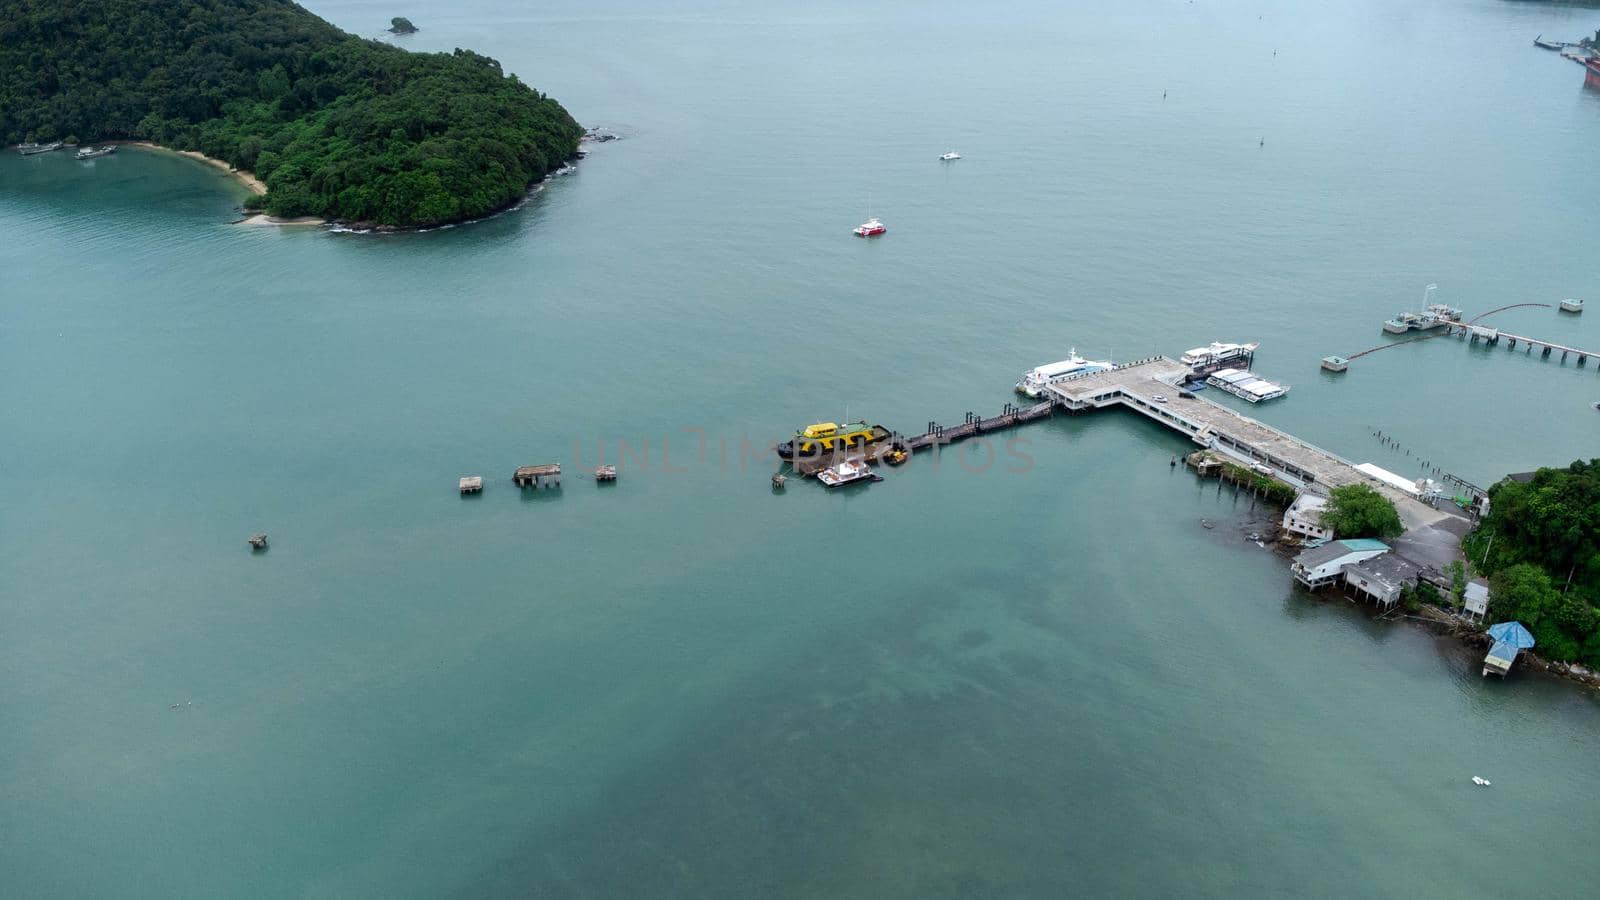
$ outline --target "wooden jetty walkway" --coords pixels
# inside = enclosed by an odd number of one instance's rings
[[[825,453],[792,461],[791,465],[795,472],[803,476],[810,476],[827,467],[848,459],[863,459],[873,465],[886,463],[888,455],[898,450],[909,454],[979,435],[989,434],[1049,416],[1056,404],[1048,399],[1026,407],[1020,407],[1008,402],[999,415],[985,418],[972,411],[966,413],[962,425],[946,426],[930,420],[924,433],[909,438],[895,431],[888,439],[866,447]]]
[[[924,434],[906,440],[907,449],[914,451],[956,441],[976,435],[987,434],[1050,415],[1054,404],[1053,400],[1047,400],[1021,409],[1010,403],[1006,404],[1001,414],[990,418],[982,418],[972,411],[966,412],[963,424],[955,426],[944,426],[934,421],[930,421]]]

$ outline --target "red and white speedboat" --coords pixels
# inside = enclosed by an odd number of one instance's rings
[[[865,237],[880,235],[886,232],[886,228],[881,221],[874,217],[867,222],[853,229],[853,233],[858,236]]]

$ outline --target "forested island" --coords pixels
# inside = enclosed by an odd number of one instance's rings
[[[1592,669],[1600,669],[1600,542],[1600,460],[1575,462],[1565,469],[1547,468],[1505,479],[1490,489],[1491,511],[1463,544],[1469,561],[1490,578],[1492,619],[1521,621],[1538,640],[1538,654],[1552,660],[1581,662]]]
[[[559,103],[502,72],[499,62],[470,51],[417,53],[347,34],[288,0],[0,0],[0,145],[29,141],[135,139],[205,154],[256,174],[269,190],[247,204],[279,216],[306,216],[398,226],[417,226],[469,219],[510,205],[574,154],[583,130]]]

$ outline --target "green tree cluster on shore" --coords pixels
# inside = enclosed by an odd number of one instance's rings
[[[1464,542],[1464,551],[1479,570],[1491,576],[1491,612],[1497,620],[1515,619],[1527,626],[1539,643],[1540,654],[1556,660],[1580,660],[1591,666],[1600,666],[1600,569],[1600,460],[1576,462],[1564,469],[1540,469],[1527,481],[1504,479],[1489,490],[1490,512]]]
[[[1351,484],[1332,488],[1328,502],[1321,514],[1321,524],[1332,529],[1337,538],[1391,538],[1399,536],[1404,530],[1394,503],[1378,491],[1365,484]]]
[[[415,53],[347,34],[287,0],[0,0],[0,144],[78,136],[81,140],[144,139],[222,159],[261,178],[269,192],[255,204],[276,215],[308,215],[393,225],[423,225],[471,218],[509,205],[574,153],[583,130],[556,101],[505,75],[495,60],[459,48],[453,54]]]

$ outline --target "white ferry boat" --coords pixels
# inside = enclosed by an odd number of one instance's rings
[[[1180,357],[1180,362],[1191,367],[1201,367],[1250,357],[1259,346],[1259,342],[1252,342],[1243,344],[1214,342],[1208,346],[1191,349]]]
[[[1282,385],[1262,379],[1245,370],[1226,368],[1213,373],[1207,380],[1209,384],[1254,403],[1277,398],[1286,395],[1290,388],[1286,385]]]
[[[1091,361],[1079,356],[1073,347],[1068,359],[1040,366],[1024,374],[1015,387],[1016,391],[1032,398],[1039,397],[1047,385],[1072,376],[1110,370],[1116,365],[1109,361]]]
[[[817,473],[817,479],[829,489],[860,481],[877,478],[863,458],[848,459],[823,469]]]

